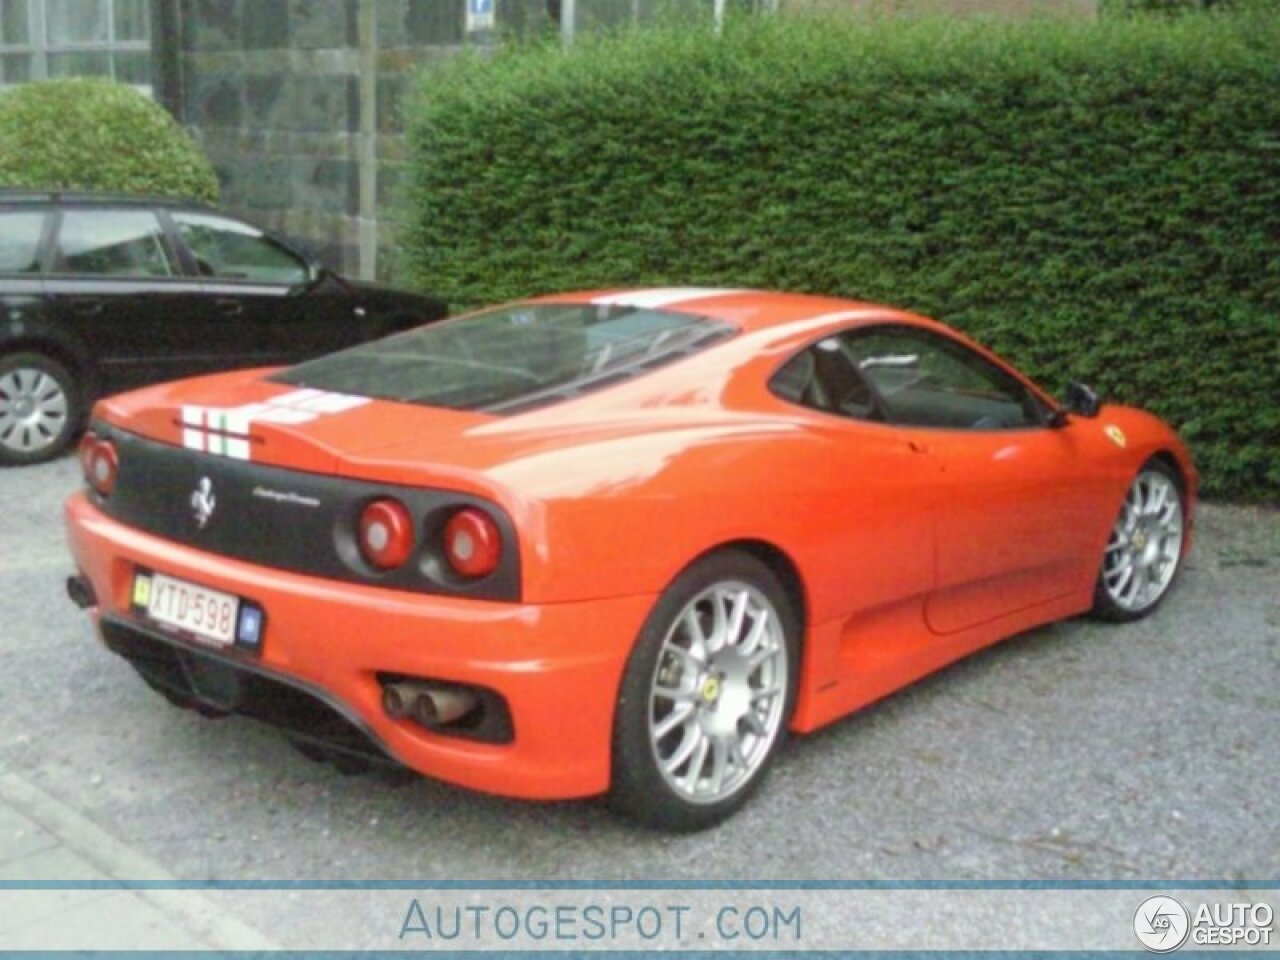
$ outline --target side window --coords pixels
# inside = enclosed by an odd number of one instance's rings
[[[855,366],[875,390],[889,422],[919,426],[952,429],[999,430],[1043,425],[1043,411],[1033,395],[1019,380],[957,341],[931,331],[909,327],[883,327],[846,333],[841,339]]]
[[[199,272],[204,276],[294,286],[305,282],[311,277],[308,265],[255,228],[235,220],[204,214],[180,212],[172,214],[180,235],[196,259]]]
[[[142,210],[103,210],[69,210],[64,212],[59,233],[54,272],[65,274],[86,274],[131,277],[166,277],[174,272],[163,244],[161,228],[155,213]]]
[[[866,420],[882,420],[883,416],[874,396],[864,379],[859,376],[837,337],[828,337],[800,353],[776,372],[770,383],[773,392],[786,400],[830,413]]]
[[[39,251],[46,215],[44,211],[12,211],[0,213],[0,273],[36,273],[40,272]]]

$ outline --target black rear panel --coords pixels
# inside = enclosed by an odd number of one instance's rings
[[[271,674],[252,664],[240,662],[195,650],[139,626],[108,616],[100,624],[106,646],[130,662],[147,681],[179,703],[199,705],[216,712],[242,714],[281,729],[295,737],[324,744],[343,753],[372,760],[395,762],[365,725],[322,693],[293,680]]]
[[[92,431],[114,441],[119,459],[119,478],[109,499],[89,494],[105,513],[130,527],[204,551],[278,569],[337,580],[437,594],[516,602],[520,597],[519,561],[514,526],[506,513],[495,504],[463,493],[378,484],[334,476],[293,471],[171,446],[96,424]],[[452,572],[440,551],[440,531],[456,509],[471,506],[487,511],[503,534],[503,552],[496,572],[478,580],[465,580]],[[369,501],[392,496],[405,505],[418,524],[415,554],[404,566],[392,571],[378,571],[364,562],[356,542],[357,519]],[[200,503],[213,509],[197,510]]]

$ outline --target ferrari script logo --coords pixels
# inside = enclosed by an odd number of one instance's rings
[[[211,480],[207,477],[202,477],[196,489],[191,495],[190,502],[199,529],[204,529],[216,508],[216,498],[213,493]]]

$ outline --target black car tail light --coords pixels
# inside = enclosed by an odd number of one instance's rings
[[[118,474],[118,459],[114,445],[109,441],[101,439],[91,433],[84,436],[79,447],[79,457],[84,477],[88,485],[103,498],[109,496],[114,489]]]
[[[456,573],[467,578],[480,578],[492,574],[498,567],[502,551],[502,537],[498,525],[488,514],[479,509],[468,507],[457,511],[446,523],[443,536],[445,557]]]
[[[386,498],[370,502],[361,513],[358,526],[358,545],[363,558],[373,567],[382,570],[390,570],[400,567],[409,559],[414,547],[414,524],[408,509],[397,500]]]

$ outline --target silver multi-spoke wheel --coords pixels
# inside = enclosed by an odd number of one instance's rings
[[[1109,599],[1124,613],[1138,615],[1153,607],[1167,591],[1179,566],[1183,542],[1184,522],[1181,495],[1175,482],[1166,471],[1148,468],[1139,473],[1128,493],[1107,545],[1102,566],[1101,583]]]
[[[677,830],[701,829],[718,823],[747,801],[765,778],[772,758],[785,738],[796,695],[803,627],[800,587],[793,578],[785,587],[786,559],[775,558],[775,566],[745,549],[726,548],[707,554],[685,568],[659,596],[639,632],[624,671],[615,713],[610,795],[615,807],[643,824]]]
[[[24,457],[36,457],[48,451],[63,440],[66,435],[71,404],[65,386],[47,371],[34,366],[20,366],[0,374],[0,446],[6,451]]]
[[[695,804],[713,804],[729,798],[749,782],[764,762],[783,724],[788,688],[788,656],[779,612],[761,591],[741,581],[719,582],[696,595],[675,618],[663,641],[654,672],[648,707],[650,742],[658,768],[667,784],[684,799]]]

